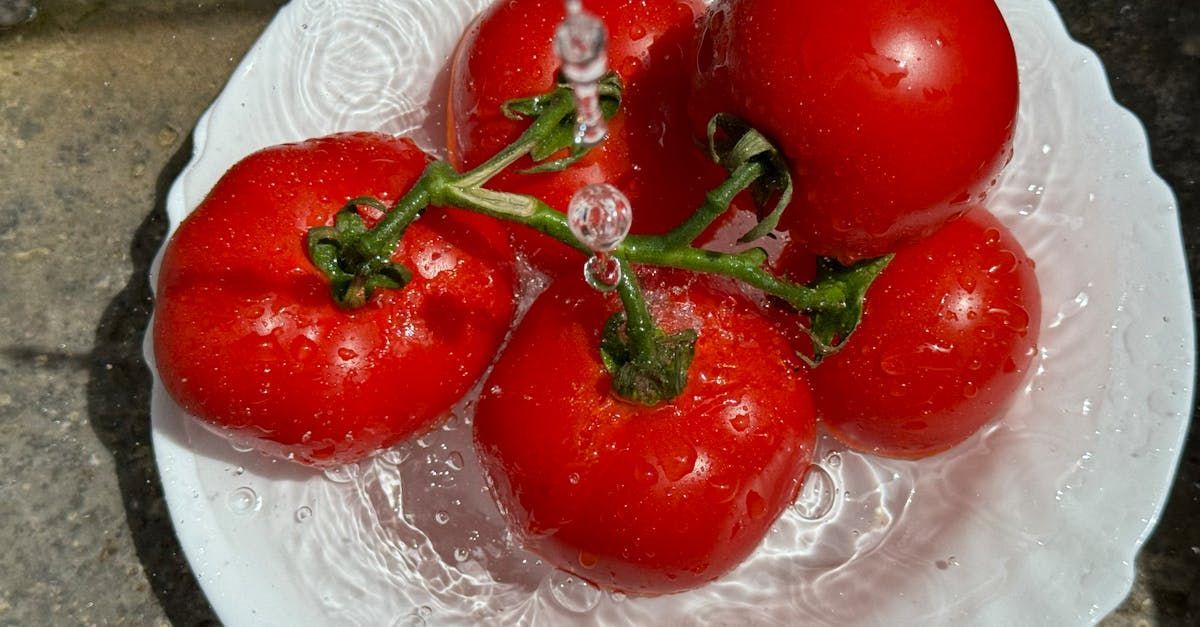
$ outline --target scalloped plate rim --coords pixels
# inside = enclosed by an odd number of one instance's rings
[[[152,411],[152,440],[168,506],[179,540],[190,563],[196,568],[199,554],[208,550],[218,555],[223,548],[210,546],[207,542],[221,534],[210,507],[193,494],[187,494],[190,483],[187,479],[196,477],[196,461],[187,448],[170,435],[181,427],[169,424],[162,411]],[[168,193],[167,210],[170,234],[190,209],[185,206],[185,185],[195,177],[198,166],[210,156],[210,129],[214,115],[225,101],[237,77],[251,74],[258,59],[272,39],[273,31],[289,11],[300,10],[297,3],[291,3],[280,10],[234,71],[230,81],[197,121],[193,134],[193,151],[190,160],[173,183]],[[1185,292],[1189,281],[1179,225],[1178,201],[1170,187],[1153,168],[1147,131],[1135,114],[1116,100],[1099,55],[1069,34],[1056,7],[1048,0],[1043,0],[1057,20],[1056,29],[1073,46],[1087,55],[1108,98],[1100,104],[1120,117],[1126,126],[1136,129],[1137,157],[1136,172],[1149,175],[1149,183],[1168,200],[1175,213],[1175,223],[1169,247],[1174,261],[1183,269]],[[1180,463],[1189,425],[1194,395],[1195,362],[1187,362],[1187,394],[1176,403],[1183,410],[1170,438],[1174,453],[1170,461],[1164,484],[1154,486],[1154,507],[1126,551],[1119,594],[1110,595],[1100,617],[1107,615],[1122,602],[1132,587],[1135,575],[1134,559],[1160,520]],[[256,608],[245,603],[242,595],[227,595],[217,579],[200,580],[200,584],[221,620],[237,623],[261,621],[264,617],[259,610],[286,616],[291,608],[285,603]],[[154,366],[151,334],[147,332],[143,344],[144,355],[153,376],[152,408],[164,400],[165,393]],[[1196,344],[1194,328],[1186,324],[1184,341],[1189,355],[1194,355]],[[150,285],[154,289],[162,252],[161,248],[150,270]],[[1183,310],[1174,313],[1192,316],[1192,301],[1185,297]],[[218,556],[215,561],[233,562],[235,556]],[[259,582],[259,590],[275,589],[270,583]]]

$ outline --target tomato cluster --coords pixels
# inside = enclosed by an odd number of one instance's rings
[[[993,3],[959,0],[819,2],[812,0],[720,0],[706,10],[700,0],[615,0],[590,7],[609,25],[609,61],[625,88],[607,140],[566,170],[532,173],[528,155],[493,176],[488,189],[537,197],[561,212],[577,187],[606,180],[624,188],[635,206],[634,233],[664,233],[686,219],[725,175],[703,149],[714,114],[733,117],[758,130],[776,149],[792,194],[743,194],[737,202],[785,205],[768,268],[801,282],[866,257],[891,256],[861,303],[861,323],[817,364],[812,347],[831,338],[796,331],[821,322],[729,279],[675,269],[638,268],[628,285],[638,284],[659,337],[688,338],[686,380],[667,402],[632,402],[617,391],[610,335],[628,297],[599,293],[575,276],[584,258],[552,235],[436,203],[403,229],[395,253],[373,257],[357,244],[393,203],[430,202],[424,183],[438,164],[406,139],[370,133],[343,134],[258,151],[233,167],[171,238],[162,260],[153,333],[158,371],[168,392],[184,409],[229,435],[256,440],[263,451],[318,466],[351,462],[434,427],[492,366],[474,415],[475,442],[496,498],[518,538],[549,562],[606,588],[645,596],[682,591],[722,576],[750,554],[794,497],[811,462],[819,422],[849,447],[886,456],[917,458],[944,452],[996,417],[1020,386],[1036,352],[1040,301],[1033,263],[1001,222],[979,206],[1010,153],[1018,93],[1012,42]],[[504,0],[483,13],[464,35],[452,60],[448,126],[450,161],[459,172],[476,167],[522,135],[528,123],[504,115],[503,103],[547,92],[555,86],[554,28],[564,19],[559,0]],[[514,330],[514,247],[553,280]],[[331,278],[335,291],[356,290],[353,310],[329,297]]]

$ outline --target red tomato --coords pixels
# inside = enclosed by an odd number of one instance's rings
[[[561,173],[519,174],[535,164],[526,157],[493,180],[491,188],[533,195],[560,211],[565,211],[574,192],[585,185],[607,181],[619,187],[630,199],[634,210],[633,233],[662,233],[675,226],[704,201],[705,193],[724,179],[724,172],[695,147],[687,128],[688,60],[694,58],[695,22],[705,9],[701,0],[612,0],[587,3],[587,8],[607,24],[609,67],[620,75],[625,86],[622,110],[610,123],[609,137],[578,164]],[[565,13],[562,0],[509,0],[496,3],[466,31],[453,58],[448,112],[449,146],[452,163],[461,170],[475,167],[516,139],[529,123],[505,118],[500,106],[508,100],[547,92],[554,86],[558,63],[553,51],[553,36]],[[583,258],[566,246],[527,227],[512,226],[516,243],[542,270],[579,272]]]
[[[1000,169],[1010,159],[1018,97],[1016,61],[1010,35],[996,5],[985,0],[721,0],[710,9],[699,48],[692,123],[702,129],[714,113],[725,112],[747,121],[776,143],[790,161],[796,193],[780,224],[816,254],[852,261],[880,255],[926,235],[984,198]]]
[[[378,134],[354,133],[269,148],[253,154],[234,166],[179,228],[163,253],[153,330],[157,367],[167,391],[186,411],[239,438],[257,438],[263,450],[314,465],[350,462],[433,426],[481,375],[493,358],[512,320],[514,281],[505,234],[492,223],[463,212],[432,210],[410,226],[395,258],[414,270],[414,279],[402,290],[378,290],[365,307],[352,311],[340,310],[331,298],[329,283],[308,260],[304,240],[309,227],[330,224],[335,213],[351,198],[368,194],[393,202],[413,184],[430,160],[411,141]]]
[[[750,554],[795,495],[811,459],[816,432],[809,391],[801,365],[784,336],[742,294],[722,290],[714,282],[680,273],[645,275],[651,310],[667,333],[691,327],[700,331],[686,389],[674,402],[649,408],[614,398],[599,353],[601,329],[618,304],[575,281],[556,281],[531,307],[488,379],[474,419],[476,444],[502,510],[527,547],[552,564],[603,587],[640,595],[664,594],[696,587],[725,574]]]
[[[1021,384],[1036,352],[1041,306],[1034,265],[1008,230],[988,212],[977,207],[928,238],[899,251],[868,292],[861,324],[842,349],[815,368],[811,375],[819,418],[841,440],[856,449],[892,457],[919,458],[943,451],[965,439],[1001,412]]]

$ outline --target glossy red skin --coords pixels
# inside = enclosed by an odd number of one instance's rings
[[[705,10],[700,0],[611,0],[587,3],[585,8],[605,21],[609,32],[609,67],[620,75],[626,88],[621,113],[609,123],[610,136],[581,161],[563,173],[519,174],[534,164],[526,157],[494,179],[488,187],[536,196],[564,213],[574,192],[587,184],[612,182],[628,196],[634,209],[633,233],[662,233],[677,225],[704,201],[705,193],[724,179],[724,171],[695,146],[688,129],[686,109],[691,61],[694,57],[695,21]],[[501,112],[501,105],[512,99],[545,93],[553,87],[558,66],[551,41],[565,11],[562,0],[509,0],[497,2],[466,31],[453,58],[448,111],[448,140],[451,162],[459,169],[475,168],[517,138],[530,122],[509,120]],[[583,259],[578,252],[525,226],[513,225],[514,243],[545,271],[579,273]]]
[[[819,418],[839,439],[856,449],[891,457],[918,458],[937,454],[961,442],[1002,412],[1024,381],[1036,351],[1041,311],[1041,300],[1033,262],[1005,226],[983,209],[977,208],[950,223],[925,240],[901,249],[868,292],[862,321],[843,349],[816,367],[811,375]]]
[[[600,328],[618,305],[575,281],[557,281],[539,298],[518,327],[484,387],[475,418],[475,441],[499,503],[526,547],[558,567],[605,588],[637,595],[659,595],[701,586],[732,569],[754,550],[777,517],[793,500],[813,453],[815,426],[807,380],[786,338],[743,296],[727,292],[702,279],[683,284],[679,274],[651,281],[651,308],[666,330],[700,327],[700,334],[687,388],[674,402],[650,409],[615,399],[599,357]],[[662,279],[674,287],[664,292]]]
[[[380,134],[356,133],[263,149],[233,166],[173,236],[162,258],[153,328],[156,364],[166,390],[183,409],[240,440],[251,439],[264,451],[317,466],[350,462],[432,427],[480,376],[495,355],[514,315],[512,257],[504,233],[491,221],[458,211],[432,209],[409,227],[396,258],[414,270],[414,279],[405,289],[380,291],[360,310],[343,311],[331,299],[328,282],[307,259],[303,238],[310,227],[328,224],[348,199],[368,194],[393,202],[409,189],[430,160],[410,141]],[[434,256],[458,261],[439,273]]]
[[[780,147],[790,162],[796,188],[795,198],[780,224],[812,252],[849,261],[883,254],[932,233],[936,228],[983,200],[1001,168],[1010,158],[1018,101],[1017,69],[1011,37],[995,4],[986,0],[856,0],[842,3],[817,0],[720,0],[709,13],[700,43],[692,113],[694,129],[699,133],[712,115],[724,111],[750,122]]]

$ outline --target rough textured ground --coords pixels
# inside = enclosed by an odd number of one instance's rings
[[[65,624],[208,624],[216,621],[194,582],[173,535],[149,445],[148,373],[140,355],[150,304],[145,272],[164,232],[164,192],[189,156],[188,136],[195,122],[280,4],[271,0],[208,2],[173,0],[42,0],[36,21],[0,34],[0,625]],[[1200,7],[1195,2],[1058,0],[1073,34],[1102,54],[1118,99],[1137,113],[1149,128],[1155,166],[1177,191],[1193,274],[1200,259],[1200,209],[1197,198],[1200,85]],[[1194,432],[1167,510],[1139,560],[1139,576],[1130,599],[1106,622],[1113,625],[1200,625],[1200,441]]]

